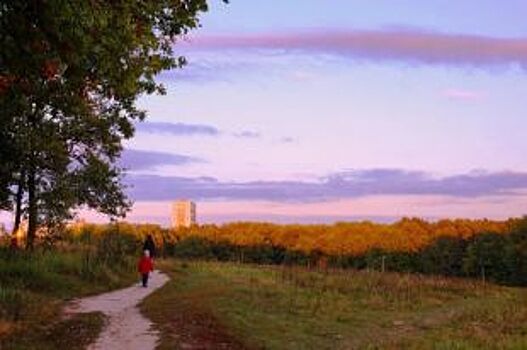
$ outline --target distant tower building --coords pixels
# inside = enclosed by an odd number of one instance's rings
[[[185,227],[189,227],[194,224],[196,224],[196,206],[194,202],[187,200],[180,200],[173,203],[172,214],[172,227],[176,228]]]

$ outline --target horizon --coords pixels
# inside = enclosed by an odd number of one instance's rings
[[[418,4],[405,0],[362,3],[339,0],[330,5],[320,0],[300,0],[276,4],[262,1],[212,3],[210,11],[202,16],[202,26],[174,45],[174,53],[188,58],[188,66],[159,75],[167,90],[167,95],[142,97],[139,104],[149,114],[145,122],[136,124],[136,136],[127,142],[120,164],[129,169],[124,181],[135,204],[126,221],[168,223],[171,201],[184,196],[198,203],[198,219],[219,223],[243,218],[280,223],[293,220],[335,222],[345,218],[390,218],[412,217],[435,218],[503,219],[527,215],[527,143],[522,132],[527,129],[527,118],[522,117],[527,107],[527,32],[522,15],[527,9],[526,2],[470,1],[450,5],[438,0]],[[0,221],[10,225],[11,214],[0,211]],[[79,217],[90,218],[92,214],[82,210]]]
[[[412,220],[416,219],[431,224],[437,223],[444,220],[453,222],[458,220],[500,222],[505,222],[511,220],[521,220],[527,218],[526,214],[506,217],[492,217],[482,216],[478,217],[458,216],[443,216],[431,217],[414,215],[414,216],[401,215],[387,216],[349,215],[322,215],[318,216],[267,214],[246,214],[248,213],[212,214],[208,213],[210,208],[205,215],[200,217],[198,212],[196,224],[198,226],[216,225],[220,227],[231,224],[270,224],[282,226],[296,225],[301,226],[332,226],[340,224],[358,224],[367,222],[379,225],[389,225],[396,224],[404,220]],[[171,213],[162,213],[155,216],[134,216],[133,221],[126,218],[121,218],[112,222],[135,225],[156,225],[162,228],[167,229],[173,228]],[[81,215],[68,220],[66,224],[81,222],[88,225],[103,225],[112,223],[105,215],[91,211],[85,211]],[[5,220],[0,216],[0,227],[3,225],[8,234],[12,228],[12,222]],[[173,202],[165,203],[171,208]]]

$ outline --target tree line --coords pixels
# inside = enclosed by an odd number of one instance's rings
[[[476,220],[443,220],[433,223],[418,219],[403,219],[393,224],[385,225],[368,222],[354,223],[340,223],[333,225],[284,225],[241,223],[218,226],[210,225],[193,227],[171,232],[174,236],[166,249],[170,255],[187,259],[202,259],[263,264],[292,264],[310,267],[370,269],[440,275],[452,277],[471,277],[508,285],[527,286],[527,218],[502,221]]]
[[[392,224],[381,224],[368,221],[360,222],[343,222],[332,225],[280,225],[268,223],[232,223],[221,226],[213,225],[194,226],[189,228],[181,228],[173,232],[174,236],[180,239],[191,236],[205,238],[214,242],[222,241],[241,246],[268,245],[279,246],[292,250],[306,252],[318,251],[327,255],[358,255],[372,249],[379,249],[392,252],[415,252],[428,245],[440,236],[467,239],[483,232],[494,232],[499,234],[509,232],[511,228],[517,224],[518,219],[511,219],[506,221],[476,220],[461,219],[430,222],[417,218],[404,218]]]
[[[419,273],[457,277],[471,277],[502,284],[527,286],[527,217],[501,221],[456,219],[430,222],[415,218],[405,218],[392,224],[380,224],[368,222],[339,223],[332,225],[279,225],[267,223],[234,223],[222,225],[199,225],[175,230],[162,228],[158,225],[121,223],[106,225],[82,224],[70,226],[65,236],[88,241],[97,237],[103,237],[110,232],[128,237],[127,242],[132,245],[128,250],[139,252],[142,241],[147,234],[152,235],[161,255],[185,259],[224,261],[272,265],[298,265],[313,268],[348,268]]]

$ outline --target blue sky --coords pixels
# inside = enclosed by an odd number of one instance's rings
[[[228,6],[219,1],[211,1],[211,11],[203,17],[203,33],[226,33],[284,31],[302,28],[335,28],[374,29],[397,28],[414,28],[447,32],[509,37],[524,37],[526,28],[524,17],[527,7],[527,3],[521,0],[466,0],[460,1],[438,0],[419,1],[411,0],[332,0],[331,2],[323,0],[301,0],[271,1],[257,0],[247,1],[233,0]]]

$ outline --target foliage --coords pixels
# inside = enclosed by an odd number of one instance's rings
[[[214,242],[226,242],[239,246],[250,246],[267,245],[286,248],[291,251],[301,251],[307,253],[318,251],[323,254],[332,256],[347,255],[357,256],[374,249],[392,252],[415,252],[429,245],[439,237],[451,237],[457,239],[467,239],[483,232],[506,233],[519,221],[514,219],[506,221],[472,220],[459,219],[430,222],[415,218],[404,218],[392,224],[379,224],[366,221],[362,222],[339,223],[332,225],[279,225],[264,223],[234,223],[221,226],[211,225],[195,226],[188,228],[182,228],[171,234],[180,239],[191,236],[206,238]]]
[[[9,186],[11,185],[11,176],[10,169],[12,169],[14,160],[12,151],[3,127],[0,130],[0,210],[6,210],[11,207]],[[1,119],[0,121],[0,125],[4,125]]]
[[[464,269],[463,271],[464,258],[468,243],[466,240],[462,240],[452,237],[443,236],[438,238],[431,244],[423,249],[420,254],[422,259],[420,260],[422,272],[430,274],[441,274],[449,276],[459,276],[463,275]]]
[[[212,225],[193,227],[172,232],[178,239],[177,244],[165,247],[169,254],[178,258],[244,262],[262,264],[291,264],[312,267],[316,266],[400,271],[460,277],[474,277],[498,283],[514,285],[527,285],[525,274],[527,267],[527,218],[500,222],[482,220],[445,220],[435,223],[431,223],[416,219],[406,219],[390,225],[368,223],[341,223],[331,226],[278,225],[246,223],[229,224],[219,227]]]
[[[472,239],[467,248],[463,267],[467,275],[480,276],[483,280],[487,279],[495,281],[507,281],[511,279],[513,270],[515,269],[513,256],[514,252],[514,248],[510,241],[510,237],[506,236],[501,236],[490,233],[485,233]]]

